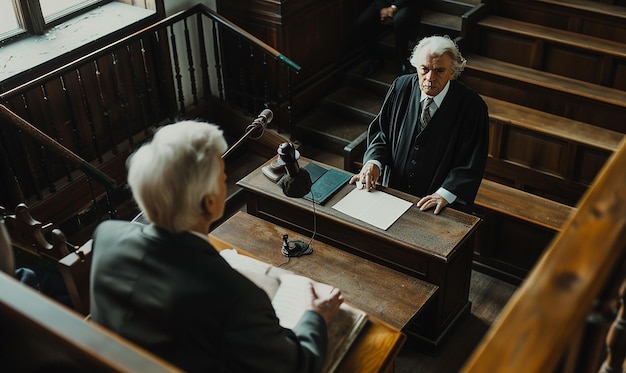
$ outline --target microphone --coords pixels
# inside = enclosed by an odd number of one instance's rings
[[[269,109],[264,109],[250,125],[248,125],[243,136],[234,144],[230,148],[229,147],[223,155],[222,153],[222,159],[226,159],[228,155],[229,155],[236,149],[245,141],[249,138],[254,139],[259,139],[263,135],[265,127],[273,120],[273,112]]]
[[[263,134],[264,130],[267,126],[273,119],[273,112],[269,109],[264,109],[251,124],[247,127],[246,132],[251,131],[250,138],[255,139],[260,138]]]

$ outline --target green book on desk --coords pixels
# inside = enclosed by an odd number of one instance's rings
[[[337,191],[350,180],[351,176],[349,173],[332,168],[329,169],[321,166],[313,162],[310,162],[302,168],[307,170],[310,175],[312,183],[311,191],[304,196],[305,199],[312,201],[318,204],[323,204]]]

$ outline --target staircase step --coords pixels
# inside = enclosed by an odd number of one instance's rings
[[[461,32],[462,19],[459,15],[446,13],[429,9],[425,9],[422,14],[421,21],[421,27],[426,25],[437,28],[443,30],[448,30],[457,33]]]
[[[626,110],[626,92],[620,90],[598,85],[500,61],[472,54],[468,59],[468,63],[460,78],[483,95],[497,97],[507,101],[583,122],[590,123],[611,130],[626,133],[626,126],[623,121]]]
[[[361,63],[346,73],[346,82],[353,87],[360,90],[361,94],[364,92],[374,95],[382,102],[392,82],[398,75],[398,68],[395,63],[395,61],[388,59],[383,69],[375,73],[370,77],[366,78],[361,75],[369,61],[365,61]]]
[[[370,123],[380,110],[384,96],[373,93],[348,85],[344,85],[329,95],[323,100],[322,104],[329,108],[334,108],[336,113],[344,114],[346,119],[354,120],[365,123],[366,125]]]
[[[297,127],[298,137],[303,144],[313,144],[318,147],[325,149],[335,154],[341,155],[344,147],[360,135],[367,131],[368,123],[346,119],[329,110],[316,110],[316,111],[297,123]]]
[[[379,43],[386,55],[385,67],[368,78],[363,77],[362,73],[369,62],[365,60],[355,66],[346,73],[345,84],[327,95],[320,103],[317,109],[308,116],[295,123],[298,140],[304,145],[308,143],[327,150],[339,155],[343,155],[344,147],[367,132],[367,128],[378,113],[391,84],[399,76],[399,64],[395,59],[395,36],[390,32],[383,36]],[[423,11],[418,37],[416,41],[427,35],[438,34],[446,34],[453,38],[457,38],[460,34],[462,26],[462,16],[468,13],[476,6],[480,4],[481,0],[438,0],[429,3],[428,8]]]
[[[623,61],[626,57],[626,44],[622,43],[586,35],[580,33],[562,30],[555,28],[511,19],[497,16],[489,16],[478,22],[477,25],[483,28],[503,33],[513,33],[530,39],[574,49],[580,49],[597,53],[601,55],[609,55],[618,58]]]

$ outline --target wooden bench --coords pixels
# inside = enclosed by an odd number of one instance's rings
[[[4,273],[0,272],[0,329],[6,338],[3,348],[2,370],[9,372],[165,372],[182,372],[175,367],[125,339],[91,322],[84,320],[82,316],[53,301]]]
[[[467,65],[460,79],[484,96],[497,97],[503,100],[549,113],[626,134],[626,126],[623,119],[626,115],[626,92],[624,91],[550,73],[478,55],[469,55]]]
[[[575,208],[510,187],[489,180],[483,179],[475,201],[475,211],[484,219],[484,223],[476,236],[476,244],[474,248],[474,268],[480,271],[514,284],[519,284],[527,275],[551,241],[561,230],[563,225]]]
[[[484,177],[573,207],[592,182],[609,157],[617,148],[624,134],[602,128],[586,123],[576,121],[490,97],[482,96],[489,108],[490,122],[490,134],[489,157]],[[344,169],[356,173],[362,166],[362,159],[366,145],[366,132],[343,148]]]
[[[89,289],[92,252],[92,240],[89,240],[75,251],[58,260],[57,266],[62,276],[74,309],[85,316],[89,315],[89,308],[90,302],[89,295],[90,289]]]
[[[562,203],[574,206],[593,181],[607,160],[618,147],[624,134],[581,122],[576,121],[490,97],[482,96],[489,108],[490,122],[490,134],[489,157],[485,174],[486,178]]]
[[[623,42],[626,38],[626,8],[622,6],[610,5],[606,0],[600,1],[562,0],[501,0],[493,3],[494,13],[504,17],[530,22],[605,39]]]
[[[489,16],[476,23],[478,34],[474,41],[474,51],[483,56],[500,60],[550,73],[604,86],[622,89],[626,89],[626,77],[623,73],[626,68],[626,44],[619,42],[591,36],[547,26],[496,16]]]
[[[7,228],[10,234],[13,246],[20,249],[19,255],[34,257],[44,257],[50,260],[55,261],[69,254],[65,236],[58,228],[51,223],[43,223],[33,218],[26,203],[19,203],[12,214],[2,207],[2,209]]]
[[[8,213],[4,207],[0,208],[10,239],[17,265],[27,267],[37,272],[42,269],[49,281],[56,281],[57,275],[59,283],[54,285],[50,290],[54,290],[56,294],[49,294],[85,316],[89,314],[89,274],[91,262],[91,239],[81,247],[72,247],[70,251],[65,235],[53,223],[43,223],[35,219],[31,215],[28,207],[22,203],[17,206],[14,213]],[[63,288],[61,281],[65,286],[67,294]],[[47,289],[41,289],[45,294]]]

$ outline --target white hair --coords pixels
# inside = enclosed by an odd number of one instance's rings
[[[454,72],[454,79],[458,78],[466,65],[467,60],[462,55],[457,45],[448,35],[442,36],[436,36],[423,37],[413,49],[410,59],[410,63],[417,68],[419,68],[420,61],[419,59],[424,53],[428,55],[439,56],[446,54],[451,58],[451,68]]]
[[[192,226],[203,212],[201,203],[204,196],[217,193],[218,186],[217,182],[220,170],[220,158],[227,148],[222,130],[213,124],[197,121],[187,120],[164,126],[159,129],[150,142],[143,145],[127,159],[128,173],[128,182],[135,200],[148,220],[163,228],[173,232],[185,231]]]

